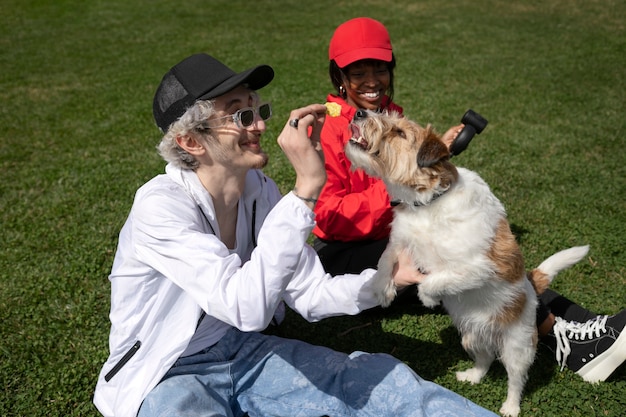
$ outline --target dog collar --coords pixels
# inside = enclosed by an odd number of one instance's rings
[[[417,201],[413,201],[412,204],[415,207],[425,206],[431,203],[446,193],[448,190],[445,191],[439,194],[433,196],[433,198],[429,201],[425,203],[424,203]],[[393,207],[395,207],[402,204],[409,204],[405,201],[401,200],[391,200],[389,204]]]

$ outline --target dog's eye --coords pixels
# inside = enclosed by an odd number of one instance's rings
[[[396,135],[404,139],[406,139],[406,136],[404,131],[400,129],[396,129]]]

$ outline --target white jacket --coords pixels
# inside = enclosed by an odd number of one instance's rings
[[[167,165],[166,174],[157,176],[139,189],[127,220],[120,233],[117,251],[111,272],[110,355],[99,376],[93,402],[104,416],[135,417],[144,398],[157,384],[186,348],[194,333],[202,311],[207,312],[202,324],[215,330],[213,343],[218,341],[232,325],[243,331],[259,331],[266,328],[282,299],[309,322],[340,314],[353,314],[378,305],[370,285],[375,271],[366,269],[362,274],[332,277],[326,274],[315,252],[305,243],[314,224],[314,213],[299,199],[291,193],[282,198],[275,183],[258,170],[252,170],[247,174],[245,190],[241,200],[237,225],[237,251],[232,254],[219,238],[219,230],[210,196],[193,171],[183,170]]]

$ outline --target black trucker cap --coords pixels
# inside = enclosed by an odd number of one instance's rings
[[[226,93],[245,82],[252,90],[257,90],[269,84],[275,75],[273,69],[267,65],[260,65],[238,73],[234,71],[210,55],[201,53],[189,56],[170,69],[164,76],[155,94],[153,102],[153,113],[157,126],[165,133],[170,125],[184,114],[186,110],[198,100],[202,99],[206,100],[214,98]]]

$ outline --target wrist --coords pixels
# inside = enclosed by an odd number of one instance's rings
[[[293,194],[298,198],[306,203],[311,208],[313,208],[316,204],[318,200],[318,195],[316,194],[312,195],[304,194],[300,195],[296,186],[292,191]]]

